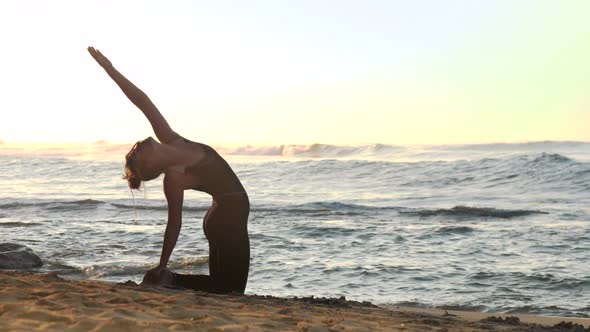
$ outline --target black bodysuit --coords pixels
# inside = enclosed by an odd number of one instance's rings
[[[205,158],[197,164],[186,168],[185,173],[192,174],[199,177],[202,182],[199,186],[193,189],[209,193],[213,198],[213,203],[204,217],[203,228],[209,243],[209,276],[203,275],[192,275],[174,274],[174,282],[176,286],[197,290],[218,293],[226,293],[233,292],[244,293],[248,277],[250,256],[250,250],[247,224],[249,213],[249,200],[245,190],[238,178],[229,165],[215,150],[206,145],[185,140],[187,143],[199,145],[205,152]]]

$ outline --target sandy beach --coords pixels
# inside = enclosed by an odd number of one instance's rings
[[[347,301],[343,299],[309,298],[283,298],[253,295],[216,295],[183,290],[141,287],[133,282],[120,283],[64,278],[55,274],[3,271],[0,275],[0,331],[25,331],[38,330],[61,331],[163,331],[167,330],[190,331],[206,330],[237,331],[476,331],[590,331],[590,319],[531,316],[502,316],[485,313],[474,313],[408,308],[383,308],[364,302]]]

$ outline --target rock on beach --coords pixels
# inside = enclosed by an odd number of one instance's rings
[[[30,248],[24,245],[12,243],[0,243],[0,269],[24,269],[38,267],[43,265],[41,258]]]

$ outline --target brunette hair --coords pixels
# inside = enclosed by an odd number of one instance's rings
[[[146,142],[146,140],[136,142],[125,157],[126,161],[124,172],[123,179],[127,180],[128,184],[131,189],[139,189],[142,181],[148,181],[157,178],[162,172],[161,170],[151,169],[144,169],[142,162],[137,160],[138,153],[141,153],[142,148]]]
[[[136,153],[138,148],[141,144],[141,140],[140,142],[135,143],[128,153],[126,154],[125,159],[126,161],[124,171],[123,179],[127,180],[128,184],[131,189],[139,189],[142,180],[137,167],[136,163]]]

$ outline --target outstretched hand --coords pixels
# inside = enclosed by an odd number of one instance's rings
[[[91,56],[96,60],[99,65],[105,69],[111,68],[112,64],[108,58],[104,56],[101,52],[93,47],[89,46],[87,49]]]

